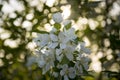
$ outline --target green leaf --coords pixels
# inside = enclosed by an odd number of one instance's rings
[[[1,10],[3,5],[0,5],[0,12]]]
[[[34,30],[31,32],[35,32],[43,34],[49,34],[49,32],[45,31],[38,30]]]
[[[65,26],[65,27],[67,30],[71,28],[71,21],[70,23]]]
[[[66,56],[64,56],[61,62],[61,64],[68,64],[70,62]]]
[[[58,31],[61,27],[62,26],[58,23],[55,23],[54,26]]]

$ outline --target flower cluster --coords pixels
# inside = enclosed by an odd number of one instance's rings
[[[89,60],[88,56],[90,52],[90,50],[89,49],[85,47],[85,43],[80,41],[76,34],[74,33],[76,32],[74,28],[71,26],[71,22],[69,21],[64,22],[61,13],[58,12],[53,15],[53,19],[55,22],[54,27],[50,32],[42,34],[40,33],[38,33],[37,37],[33,40],[37,46],[35,53],[36,57],[36,61],[38,65],[42,70],[42,73],[45,74],[48,72],[55,77],[59,77],[60,76],[65,80],[73,79],[78,76],[83,75],[84,75],[84,72],[88,70],[89,66],[88,63],[89,65],[90,58]]]

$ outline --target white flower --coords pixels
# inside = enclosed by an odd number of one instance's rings
[[[36,57],[36,61],[39,67],[42,68],[46,63],[44,59],[44,55],[39,55],[41,56]]]
[[[54,41],[58,41],[58,38],[55,34],[51,33],[50,36],[51,40]]]
[[[86,55],[86,57],[82,57],[81,59],[81,63],[82,63],[86,71],[87,69],[88,71],[89,65],[88,63],[90,62],[90,60]]]
[[[48,72],[52,75],[57,78],[57,77],[61,76],[65,79],[63,80],[75,79],[76,76],[78,76],[82,75],[84,70],[88,70],[89,66],[89,61],[88,54],[85,53],[90,53],[90,51],[89,49],[85,47],[85,43],[78,41],[76,41],[77,35],[75,33],[75,29],[69,25],[68,24],[70,24],[70,22],[69,20],[65,21],[62,23],[63,19],[61,13],[58,12],[58,13],[53,14],[53,19],[55,22],[56,23],[60,23],[59,25],[64,25],[58,30],[57,28],[53,27],[53,29],[48,33],[50,34],[38,34],[38,35],[34,40],[35,44],[36,42],[37,48],[36,46],[37,51],[35,52],[36,54],[35,59],[36,57],[35,61],[42,70],[42,74],[46,74],[46,72]],[[69,62],[71,64],[68,66]],[[32,62],[34,60],[33,58]],[[66,26],[67,24],[68,26]],[[65,60],[67,61],[64,61]]]
[[[74,67],[70,67],[70,69],[67,64],[65,64],[62,66],[62,70],[60,71],[60,74],[61,76],[64,76],[64,80],[69,80],[69,78],[74,79],[76,77],[76,72]],[[68,77],[70,77],[68,78]]]
[[[69,79],[67,75],[64,75],[64,80],[69,80]]]
[[[52,15],[54,16],[52,17],[55,22],[57,23],[61,23],[63,20],[62,14],[59,12],[56,13]]]
[[[49,72],[50,68],[54,67],[54,62],[55,58],[54,53],[54,49],[52,49],[44,51],[44,53],[40,52],[42,53],[38,54],[38,56],[36,60],[40,68],[42,68],[42,74],[45,74],[48,70]]]
[[[54,48],[58,46],[58,37],[54,34],[52,33],[49,35],[51,40],[47,46],[49,47],[47,48]]]
[[[53,49],[58,46],[58,42],[52,42],[48,44],[48,48],[53,48]]]
[[[73,61],[74,58],[73,54],[74,56],[75,48],[75,44],[74,44],[70,42],[69,41],[66,45],[66,48],[63,49],[63,55],[64,53],[66,57],[71,61]]]
[[[39,47],[43,47],[44,46],[50,42],[50,36],[47,34],[38,34],[38,37],[34,39],[34,41]]]
[[[58,76],[58,72],[53,72],[52,75],[57,78]]]
[[[73,60],[73,53],[74,51],[72,46],[67,46],[63,51],[63,52],[67,58],[71,61]]]
[[[67,37],[65,36],[63,32],[59,32],[58,36],[57,36],[53,33],[50,34],[51,41],[48,46],[52,48],[55,48],[59,43],[60,45],[61,50],[62,49],[66,48],[66,44],[68,41]]]
[[[85,70],[88,70],[89,66],[88,64],[90,61],[90,59],[86,56],[82,55],[80,58],[80,62],[83,66]]]
[[[82,44],[80,46],[82,51],[85,53],[90,54],[91,53],[89,49],[85,47],[85,43],[83,42],[79,43]]]
[[[71,79],[74,79],[76,75],[76,71],[74,67],[70,67],[69,70],[69,74],[68,74]]]
[[[67,30],[64,28],[64,34],[68,40],[74,40],[76,37],[77,39],[77,37],[75,33],[75,29],[73,28],[71,28]]]
[[[60,46],[61,50],[62,49],[66,48],[66,44],[68,41],[67,37],[65,36],[63,32],[60,32],[58,35]]]
[[[77,75],[79,75],[83,74],[83,69],[81,64],[80,61],[77,61],[75,64],[76,71]]]

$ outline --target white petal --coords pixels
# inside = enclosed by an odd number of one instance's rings
[[[61,49],[56,49],[56,55],[60,55],[62,51]]]
[[[60,74],[62,77],[65,73],[65,71],[63,70],[62,71],[61,69]]]
[[[58,36],[60,43],[67,43],[68,39],[67,38],[64,34],[63,32],[60,32]]]
[[[68,67],[67,63],[66,65],[65,63],[62,67],[64,71],[66,71]]]
[[[71,53],[66,53],[66,57],[71,61],[73,60],[73,54]]]
[[[75,39],[77,36],[75,34],[75,29],[73,28],[71,28],[67,30],[66,29],[64,33],[67,38],[71,40]]]
[[[57,72],[53,72],[53,75],[56,79],[58,77],[58,73]]]
[[[83,64],[83,65],[86,71],[87,70],[88,70],[89,67],[88,64],[84,63],[86,64]]]
[[[50,68],[50,67],[46,65],[46,67],[45,65],[42,69],[42,74],[45,74]]]
[[[75,78],[76,74],[75,68],[71,68],[73,67],[69,68],[69,74],[68,74],[71,79]]]
[[[69,80],[68,76],[66,74],[64,77],[64,80]]]
[[[40,43],[41,48],[42,47],[46,45],[46,43],[47,45],[50,40],[50,38],[48,34],[38,34],[38,37],[37,37]]]
[[[56,42],[52,43],[51,43],[47,46],[50,48],[54,48],[58,46],[58,43]]]
[[[62,50],[60,49],[56,49],[56,57],[59,62],[61,62],[62,58],[63,58],[63,54],[61,54]]]
[[[39,61],[38,60],[38,65],[39,67],[43,67],[45,65],[45,61],[41,61],[43,60]]]
[[[48,34],[38,34],[38,39],[39,37],[40,41],[45,41],[43,40],[48,41],[50,38]]]
[[[75,67],[77,70],[78,74],[82,74],[83,73],[83,69],[81,65],[80,61],[77,61],[75,65]]]
[[[83,70],[82,66],[78,66],[80,67],[78,69],[80,74],[84,73],[83,72]]]
[[[60,12],[53,14],[53,17],[52,17],[55,22],[57,23],[61,23],[63,20],[62,14]]]
[[[52,34],[50,34],[50,37],[52,41],[58,41],[58,37],[56,35]]]
[[[66,48],[66,44],[62,43],[61,42],[60,47],[61,49],[65,49]]]
[[[41,41],[40,44],[41,47],[45,46],[47,43],[46,41]]]
[[[90,49],[84,47],[83,50],[86,54],[90,54],[91,53]]]
[[[61,62],[63,58],[63,54],[59,55],[56,55],[57,60],[60,62]]]
[[[57,41],[56,43],[53,43],[53,47],[51,48],[54,48],[58,46],[58,45]]]

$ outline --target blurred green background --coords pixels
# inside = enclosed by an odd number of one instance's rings
[[[0,80],[47,80],[47,76],[43,76],[42,77],[40,68],[35,65],[37,64],[32,64],[32,65],[27,61],[29,56],[32,55],[32,52],[34,49],[33,45],[31,41],[35,34],[35,32],[37,32],[41,30],[49,30],[49,27],[54,23],[52,19],[51,18],[52,14],[56,12],[62,12],[64,19],[67,19],[72,20],[73,24],[73,28],[74,27],[79,30],[78,35],[82,40],[86,42],[86,46],[90,48],[92,53],[91,52],[90,58],[91,56],[92,61],[90,65],[91,75],[92,73],[93,77],[89,76],[84,78],[86,80],[120,80],[120,0],[0,0]]]

